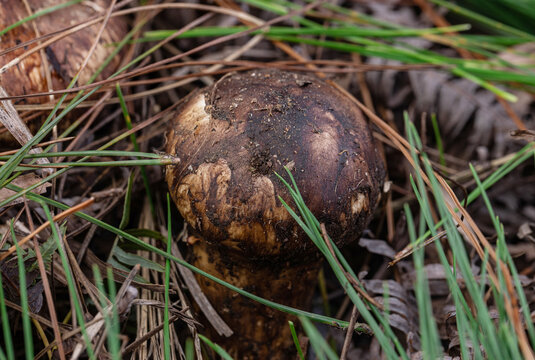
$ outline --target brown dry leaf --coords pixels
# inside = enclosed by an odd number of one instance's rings
[[[13,180],[12,184],[24,189],[29,187],[41,181],[43,179],[38,176],[32,173],[28,173],[20,176]],[[15,194],[15,192],[6,188],[2,188],[0,191],[0,201],[4,201]],[[46,182],[33,190],[32,193],[37,194],[41,194],[45,192],[47,188],[51,186],[50,182]],[[23,202],[23,198],[19,197],[11,202],[10,205],[17,204]]]
[[[531,42],[513,46],[499,55],[499,58],[515,65],[520,66],[532,65],[535,64],[535,43]]]
[[[361,238],[359,241],[359,246],[366,248],[370,253],[372,253],[387,257],[387,258],[394,259],[396,253],[392,247],[384,240],[369,239],[365,238]]]
[[[423,113],[436,114],[446,151],[468,160],[476,158],[476,150],[483,147],[491,158],[497,158],[518,149],[518,145],[509,134],[517,126],[497,99],[496,95],[482,88],[470,81],[440,70],[415,70],[407,72],[392,70],[377,72],[366,72],[366,80],[375,102],[399,115],[395,119],[402,119],[398,113],[407,109],[413,109],[409,116],[415,120],[420,118]],[[518,97],[518,101],[509,105],[528,128],[533,128],[535,124],[533,113],[534,101],[528,93],[507,89]],[[396,65],[400,62],[372,57],[366,60],[366,64],[381,65]],[[417,48],[429,49],[436,45],[424,39],[417,39]],[[529,141],[534,138],[533,131],[527,130],[522,136]],[[404,129],[403,122],[397,123],[400,129]],[[449,49],[442,49],[438,52],[448,53]],[[458,146],[461,140],[464,146]],[[412,27],[419,25],[415,22]]]
[[[388,294],[389,322],[392,327],[402,332],[407,339],[411,335],[411,341],[415,348],[419,349],[420,340],[416,334],[418,333],[418,318],[416,305],[416,301],[413,295],[405,289],[402,285],[395,281],[391,280],[380,280],[373,279],[369,280],[363,280],[364,287],[374,298],[380,304],[384,305],[384,295]]]
[[[431,23],[425,14],[419,13],[413,10],[410,6],[406,6],[408,2],[401,0],[384,0],[380,1],[374,0],[365,0],[363,1],[356,1],[352,2],[353,10],[364,13],[377,19],[387,22],[404,26],[423,28],[431,26]]]
[[[527,222],[526,222],[522,224],[521,225],[518,230],[517,235],[520,239],[526,239],[535,242],[535,223]]]
[[[20,303],[19,272],[16,256],[7,261],[0,262],[0,270],[4,279],[4,290],[7,299],[18,304]],[[29,309],[33,313],[38,313],[43,305],[43,285],[42,281],[38,281],[39,271],[37,270],[26,273],[26,278],[28,302]],[[28,260],[25,265],[28,265]]]
[[[423,352],[419,351],[420,352],[413,353],[410,358],[410,360],[422,360],[426,359]],[[458,356],[454,357],[448,356],[444,355],[446,356],[441,357],[440,360],[460,360],[460,357]]]
[[[500,157],[511,150],[511,141],[507,135],[511,129],[517,128],[493,93],[482,89],[477,85],[469,80],[456,78],[448,74],[441,73],[437,71],[414,71],[409,73],[410,83],[414,93],[414,103],[417,114],[426,113],[436,113],[438,121],[441,127],[441,133],[452,147],[460,137],[468,135],[465,145],[462,149],[457,149],[465,159],[469,159],[473,157],[476,149],[481,146],[487,147],[492,158]],[[520,101],[513,105],[516,114],[525,114],[529,112],[529,102]]]
[[[474,158],[475,150],[481,146],[486,147],[490,155],[494,158],[502,156],[510,150],[512,141],[508,134],[516,126],[496,99],[495,95],[482,89],[473,82],[455,77],[448,73],[436,70],[412,71],[407,73],[392,70],[383,72],[370,72],[366,74],[367,83],[377,103],[381,103],[391,110],[412,108],[411,119],[419,119],[422,113],[431,114],[436,114],[447,152],[457,152],[458,156],[468,159]],[[529,103],[522,100],[513,105],[515,113],[522,115],[529,113]],[[396,64],[396,62],[381,59],[371,58],[366,63],[379,65]],[[464,146],[458,147],[459,139],[463,139]],[[403,128],[402,124],[398,125]]]
[[[443,265],[439,263],[432,263],[424,266],[424,272],[428,281],[430,293],[433,296],[448,296],[451,292],[448,285],[446,273]],[[404,278],[404,286],[411,289],[416,280],[416,271],[412,269]],[[457,281],[460,287],[464,289],[464,281],[462,275],[457,271]],[[476,277],[479,275],[480,269],[474,265],[472,265],[472,271]]]
[[[525,257],[526,261],[532,262],[531,261],[535,260],[535,244],[531,242],[520,242],[522,243],[514,244],[508,244],[508,250],[512,257],[515,259],[519,257]]]
[[[457,355],[454,357],[459,358],[461,352],[460,349],[460,339],[457,333],[451,340],[448,346],[448,353]],[[468,350],[469,355],[468,359],[474,359],[474,355],[473,344],[469,339],[465,339]]]
[[[533,130],[512,130],[510,134],[512,137],[522,139],[528,141],[535,141],[535,131]]]

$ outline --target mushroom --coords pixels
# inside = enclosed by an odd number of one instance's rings
[[[44,52],[49,69],[45,69],[41,52],[36,52],[0,74],[0,84],[8,95],[23,95],[54,90],[64,89],[76,74],[89,51],[101,25],[99,22],[91,27],[85,28],[55,42],[45,48]],[[0,51],[4,51],[25,42],[38,38],[37,30],[40,36],[47,35],[68,27],[82,23],[93,17],[105,15],[95,9],[105,9],[110,5],[110,0],[95,0],[92,7],[84,3],[75,4],[38,17],[15,28],[0,37]],[[109,45],[120,41],[126,34],[127,29],[125,21],[117,16],[109,20],[98,44],[78,80],[78,84],[85,84],[113,51],[114,47]],[[2,0],[0,4],[0,30],[45,8],[62,4],[64,0]],[[0,56],[0,68],[35,47],[36,43],[16,49]],[[16,141],[6,129],[0,126],[0,148],[15,147]],[[107,67],[101,72],[96,81],[106,79],[116,70],[120,63],[120,57],[115,57]],[[15,104],[38,104],[49,101],[48,97],[30,97],[14,101]],[[44,117],[30,116],[29,129],[34,134],[42,124]],[[51,73],[51,84],[47,83],[45,70]],[[63,120],[61,128],[66,128],[68,124]],[[31,9],[26,9],[25,2]]]
[[[284,174],[284,166],[291,169],[305,202],[321,223],[325,223],[327,230],[339,247],[358,239],[370,220],[379,199],[385,174],[384,165],[363,115],[348,97],[330,85],[312,76],[275,70],[255,70],[250,72],[229,74],[213,85],[190,95],[170,123],[167,135],[167,152],[181,158],[180,165],[167,168],[166,177],[172,197],[189,228],[193,264],[198,267],[228,282],[272,301],[302,309],[309,306],[321,261],[317,249],[279,201],[279,196],[291,204],[290,194],[274,173]],[[295,356],[295,350],[287,323],[291,316],[255,303],[203,277],[197,276],[200,286],[235,334],[226,340],[210,334],[233,355],[239,358],[286,358]]]

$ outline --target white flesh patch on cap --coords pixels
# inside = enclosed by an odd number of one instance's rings
[[[356,199],[355,196],[352,196],[351,201],[351,206],[352,214],[355,215],[360,213],[363,209],[367,211],[368,205],[368,199],[366,195],[359,193],[358,194]]]
[[[210,121],[210,116],[205,110],[206,103],[204,94],[200,94],[199,96],[196,96],[188,106],[188,107],[182,114],[180,120],[181,125],[185,128],[192,131],[199,129]]]

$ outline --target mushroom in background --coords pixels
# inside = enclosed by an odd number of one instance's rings
[[[79,69],[98,33],[101,23],[92,26],[76,32],[46,47],[45,52],[51,76],[51,84],[47,84],[46,75],[41,52],[36,52],[0,75],[0,84],[10,96],[50,91],[49,86],[54,90],[65,89]],[[72,5],[33,19],[9,31],[0,37],[0,51],[4,51],[27,41],[38,38],[34,28],[38,30],[40,36],[46,35],[70,26],[77,25],[97,16],[103,16],[111,1],[107,0],[94,0],[92,7],[84,2]],[[118,17],[111,17],[95,50],[84,70],[80,75],[78,83],[83,86],[100,67],[115,48],[110,44],[120,41],[126,34],[127,28],[125,21]],[[0,30],[30,15],[22,0],[5,0],[0,2]],[[61,0],[26,0],[33,14],[42,9],[61,4],[65,2]],[[33,44],[27,48],[23,47],[0,56],[0,68],[37,45]],[[6,129],[0,126],[0,148],[13,148],[18,144]],[[120,57],[115,57],[99,75],[95,81],[106,79],[117,69],[121,61]],[[20,100],[14,100],[14,104],[37,104],[49,102],[49,97],[31,97]],[[47,115],[42,116],[30,116],[29,128],[33,135],[40,127]],[[66,128],[66,121],[61,121],[61,128]],[[103,12],[97,12],[95,8],[101,8]]]
[[[167,136],[167,152],[181,158],[181,164],[167,168],[166,177],[172,197],[188,225],[192,250],[192,264],[232,284],[272,301],[302,309],[308,308],[314,291],[317,273],[322,263],[317,249],[279,201],[278,195],[291,205],[291,196],[274,172],[284,174],[284,166],[291,169],[305,202],[339,247],[358,239],[370,220],[380,196],[385,174],[383,162],[364,117],[348,97],[326,83],[312,76],[274,70],[256,70],[250,72],[229,74],[213,85],[189,96],[170,124]],[[253,302],[205,278],[197,276],[200,286],[235,334],[226,339],[209,334],[225,349],[238,358],[295,358],[295,349],[287,322],[292,316]]]

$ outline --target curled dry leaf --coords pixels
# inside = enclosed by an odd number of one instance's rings
[[[430,292],[431,296],[448,296],[451,292],[449,289],[447,282],[446,273],[442,264],[438,263],[424,265],[424,272],[429,283]],[[415,270],[410,270],[404,279],[403,283],[406,288],[410,287],[411,289],[416,279],[416,274]],[[464,281],[460,272],[457,272],[457,281],[462,288],[464,288]],[[480,269],[474,265],[472,265],[472,269],[474,276],[478,276]]]
[[[7,299],[17,304],[20,304],[20,294],[19,271],[16,255],[8,260],[0,262],[0,270],[3,282],[5,295]],[[41,309],[43,302],[43,298],[42,294],[43,290],[43,281],[37,280],[39,273],[38,269],[26,273],[26,285],[28,300],[28,304],[29,308],[32,313],[38,313]],[[28,267],[33,260],[26,261],[25,265]]]
[[[413,71],[407,73],[391,70],[383,72],[371,72],[366,75],[367,83],[376,101],[383,104],[391,110],[412,109],[411,119],[419,119],[423,113],[430,114],[436,114],[446,151],[467,160],[477,158],[477,149],[483,146],[487,149],[486,153],[493,158],[500,157],[518,148],[518,144],[509,136],[510,131],[516,128],[515,124],[498,101],[495,95],[481,88],[473,82],[455,77],[445,72],[437,70]],[[524,94],[514,92],[520,98],[517,103],[511,105],[515,113],[522,118],[528,127],[534,124],[535,120],[532,116],[532,100]],[[374,64],[395,64],[396,62],[373,58],[367,61]],[[459,139],[464,139],[463,146],[459,146]],[[398,125],[403,128],[402,122]]]
[[[407,340],[410,334],[412,345],[419,350],[420,338],[416,335],[418,332],[418,314],[416,306],[416,301],[411,293],[399,283],[393,280],[379,280],[373,279],[371,280],[363,280],[364,287],[374,298],[379,303],[384,305],[384,296],[388,294],[388,308],[390,313],[389,322],[392,327],[402,332]]]
[[[396,253],[388,243],[384,240],[362,238],[358,241],[360,246],[366,248],[369,252],[386,257],[390,259],[394,259]]]
[[[404,72],[395,70],[366,73],[366,80],[375,102],[394,112],[399,128],[404,129],[402,111],[412,108],[411,119],[419,119],[423,113],[429,114],[436,113],[446,150],[468,160],[475,158],[477,148],[482,146],[487,148],[487,153],[494,158],[502,156],[518,147],[508,134],[517,127],[493,94],[468,80],[458,78],[444,71],[434,70]],[[355,10],[395,24],[416,28],[433,25],[428,17],[417,8],[401,1],[393,0],[379,4],[373,1],[355,2]],[[528,93],[509,90],[519,98],[518,102],[509,104],[530,130],[535,127],[535,118],[533,114],[533,100]],[[520,45],[501,55],[505,60],[518,64],[534,64],[533,43]],[[421,49],[432,49],[447,56],[454,55],[451,48],[441,47],[423,38],[402,40]],[[365,63],[377,65],[397,65],[401,62],[370,57]],[[462,147],[458,146],[459,138],[464,139]]]
[[[426,359],[423,352],[419,351],[420,352],[413,353],[410,358],[412,360],[422,360]],[[436,360],[460,360],[460,358],[459,356],[453,357],[445,355],[438,359]]]
[[[520,239],[526,239],[532,241],[530,242],[535,242],[535,223],[530,223],[526,222],[521,225],[518,230],[517,235]]]
[[[36,184],[42,180],[42,178],[32,173],[29,173],[21,175],[12,181],[12,184],[24,189]],[[0,188],[0,201],[4,201],[15,194],[15,192],[6,188]],[[45,192],[47,188],[51,186],[50,182],[46,182],[33,190],[32,189],[32,193],[41,194]],[[10,205],[14,205],[23,202],[25,198],[19,197],[11,202]]]
[[[512,47],[501,53],[499,57],[503,60],[518,66],[527,66],[535,64],[535,42],[530,42],[528,43],[520,44]]]

